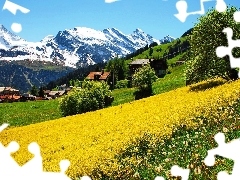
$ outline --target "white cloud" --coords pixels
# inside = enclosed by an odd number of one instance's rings
[[[120,0],[105,0],[105,3],[113,3],[118,1]]]

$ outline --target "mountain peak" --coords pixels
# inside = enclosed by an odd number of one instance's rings
[[[3,30],[7,30],[1,23],[0,25],[0,29]]]
[[[138,28],[134,31],[132,32],[135,34],[145,34],[145,33],[142,29]]]
[[[7,30],[4,26],[0,24],[0,49],[4,49],[6,50],[10,48],[12,48],[12,46],[17,46],[22,43],[26,41],[24,40],[18,36]]]
[[[47,42],[51,40],[56,36],[53,35],[48,35],[39,42]]]
[[[69,32],[72,37],[77,37],[79,39],[85,39],[87,40],[95,38],[96,39],[106,40],[104,33],[100,31],[90,28],[86,27],[76,27],[72,30],[73,29],[65,30]]]
[[[1,24],[0,25],[0,33],[4,33],[11,34],[13,36],[18,36],[12,33],[8,30]]]
[[[154,38],[139,28],[138,28],[131,34],[127,35],[123,33],[114,27],[105,29],[101,31],[86,27],[75,27],[71,29],[67,29],[58,32],[56,36],[49,35],[44,38],[39,42],[34,43],[28,42],[13,34],[9,31],[2,25],[0,25],[0,49],[8,49],[16,45],[18,46],[16,50],[18,54],[17,54],[17,59],[21,60],[30,58],[36,60],[51,61],[55,60],[60,62],[60,64],[64,64],[67,66],[76,67],[80,64],[88,65],[110,59],[117,54],[120,56],[124,56],[137,50],[145,46],[154,42],[160,43],[160,41]],[[16,57],[9,56],[8,54],[4,54],[4,59],[16,59]],[[169,35],[165,37],[164,42],[165,42],[166,37],[170,38]]]
[[[143,32],[143,30],[139,28],[138,28],[134,31],[139,32]]]
[[[177,38],[172,37],[169,35],[166,36],[162,39],[160,40],[161,44],[163,44],[171,42],[175,40]]]
[[[102,31],[103,32],[112,32],[110,31],[114,32],[118,32],[123,33],[121,31],[114,27],[110,28],[107,28]]]

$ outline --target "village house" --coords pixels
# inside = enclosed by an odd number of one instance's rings
[[[66,88],[66,90],[53,91],[49,90],[44,90],[44,95],[46,100],[53,99],[63,96],[65,94],[67,94],[68,90],[67,89],[69,88]]]
[[[90,72],[89,75],[85,78],[89,80],[99,81],[103,81],[107,82],[110,76],[110,72],[106,72],[103,70],[100,72]]]
[[[19,101],[21,96],[20,97],[20,93],[19,90],[15,89],[11,87],[0,87],[0,102],[15,102]]]
[[[65,84],[58,86],[58,91],[64,91],[68,89],[66,88],[68,88],[66,84]]]
[[[44,90],[44,95],[45,97],[49,96],[49,95],[51,91],[52,90]]]
[[[69,87],[65,84],[58,86],[56,90],[44,90],[44,98],[42,99],[47,100],[58,98],[66,94],[68,94],[69,90],[70,92],[73,87],[74,86],[71,86]]]
[[[31,95],[31,94],[26,93],[22,95],[20,99],[20,101],[24,102],[29,101],[35,101],[36,100],[36,96]]]
[[[51,97],[53,99],[60,97],[65,94],[66,94],[66,91],[64,90],[62,91],[51,91],[48,95],[48,97]]]
[[[159,60],[155,59],[137,59],[128,64],[129,66],[130,77],[134,74],[137,69],[143,67],[143,66],[148,64],[154,69],[156,74],[158,77],[162,77],[162,76],[166,75],[167,65],[166,61],[163,59]]]

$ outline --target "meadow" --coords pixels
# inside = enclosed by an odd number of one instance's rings
[[[58,99],[50,100],[22,102],[8,103],[0,103],[0,123],[9,123],[9,125],[13,127],[16,126],[23,126],[55,119],[62,117],[61,113],[58,107],[59,103]],[[158,81],[153,84],[153,92],[155,95],[160,93],[167,92],[174,89],[185,86],[185,81],[183,73],[184,65],[172,68],[170,75],[169,73],[163,78],[159,78]],[[115,89],[111,92],[114,99],[112,106],[116,106],[122,104],[134,101],[135,99],[134,93],[136,90],[136,88],[128,88],[124,89]]]
[[[28,152],[27,146],[32,142],[36,142],[40,145],[43,161],[44,171],[60,171],[59,162],[63,159],[67,159],[72,163],[66,173],[70,177],[75,180],[79,180],[81,176],[88,175],[93,179],[108,180],[116,179],[145,180],[152,180],[159,175],[167,179],[180,179],[180,177],[173,177],[170,172],[172,166],[177,165],[190,171],[190,179],[217,179],[218,172],[225,171],[231,175],[234,164],[233,161],[215,154],[215,164],[210,167],[203,163],[209,150],[218,146],[214,139],[215,135],[220,132],[225,134],[226,142],[240,137],[240,79],[233,81],[228,81],[221,79],[206,80],[189,86],[185,86],[185,80],[183,72],[185,65],[170,68],[170,73],[153,84],[153,96],[134,101],[135,88],[113,90],[112,94],[115,98],[111,107],[72,116],[62,117],[57,107],[58,101],[20,103],[16,106],[9,104],[1,104],[1,122],[8,122],[12,125],[0,133],[2,145],[7,145],[14,140],[20,144],[20,150],[12,155],[21,166],[34,156]],[[169,66],[180,60],[188,59],[188,55],[183,53],[182,48],[188,49],[185,37],[169,44],[154,47],[145,51],[137,55],[132,59],[152,57],[174,57],[168,61]],[[203,39],[191,37],[193,44],[199,40],[196,47],[200,49],[197,55],[204,55],[202,59],[209,60],[212,52],[206,54],[207,44],[212,50],[212,38],[205,39],[205,34],[214,35],[214,27],[210,28],[200,28],[201,32],[206,29],[206,34],[196,33],[199,38],[202,34]],[[216,18],[218,27],[224,19],[214,15],[206,20],[207,23]],[[235,152],[236,149],[232,148],[228,150]],[[191,49],[195,47],[190,41]],[[182,53],[175,57],[176,53]],[[203,75],[200,71],[197,75]],[[228,17],[227,12],[224,16]]]
[[[153,94],[155,95],[170,91],[185,86],[185,82],[184,71],[185,65],[181,65],[170,69],[172,73],[166,74],[167,75],[163,78],[159,78],[156,82],[153,83]],[[125,103],[127,103],[135,100],[134,92],[136,91],[136,88],[125,88],[123,89],[116,89],[112,91],[112,95],[114,98],[114,100],[112,104],[113,106],[118,105]],[[178,60],[179,58],[179,56],[173,59],[175,60],[173,62]]]
[[[60,112],[58,108],[58,104],[59,104],[57,100],[53,100],[49,101],[44,100],[42,101],[35,101],[23,102],[5,103],[1,103],[0,106],[0,124],[7,123],[11,126],[22,126],[41,122],[49,120],[56,119],[62,117]]]
[[[219,130],[223,130],[229,133],[227,137],[231,139],[239,135],[237,127],[239,118],[238,111],[238,106],[240,87],[240,81],[230,82],[220,80],[202,82],[193,86],[184,87],[147,98],[100,110],[79,115],[71,116],[58,119],[20,127],[10,128],[2,132],[0,136],[2,142],[5,146],[14,139],[21,144],[21,150],[14,154],[14,158],[21,164],[25,163],[33,156],[27,150],[27,146],[30,142],[35,141],[40,145],[46,171],[59,171],[58,163],[63,159],[70,159],[71,165],[67,173],[70,177],[75,178],[84,175],[88,175],[95,179],[153,179],[156,175],[161,175],[168,178],[172,178],[169,174],[170,166],[176,163],[186,168],[188,164],[193,173],[190,176],[197,174],[201,171],[206,171],[204,179],[212,179],[219,168],[213,171],[205,166],[200,166],[207,150],[216,146],[213,139],[213,134]],[[226,167],[231,170],[231,162],[220,159],[218,163],[222,164],[222,168]],[[171,151],[173,147],[177,148],[175,152]]]
[[[69,176],[76,180],[83,175],[88,175],[93,179],[147,179],[152,180],[157,176],[162,176],[168,179],[178,179],[171,176],[170,172],[171,166],[177,164],[183,168],[191,169],[190,179],[215,179],[219,171],[226,170],[230,173],[233,166],[233,161],[217,157],[215,167],[207,167],[203,162],[208,150],[217,146],[213,138],[216,133],[225,132],[227,140],[239,138],[240,134],[239,127],[240,114],[239,91],[239,81],[226,83],[224,80],[207,81],[191,86],[185,87],[184,65],[169,68],[170,72],[163,78],[159,78],[153,85],[153,92],[155,96],[136,101],[134,96],[135,88],[117,89],[113,90],[114,101],[110,107],[97,111],[63,118],[58,108],[58,99],[47,101],[8,103],[0,104],[0,123],[10,123],[9,128],[0,134],[1,141],[5,146],[12,140],[19,142],[21,150],[13,155],[19,163],[23,164],[33,157],[27,150],[27,145],[35,140],[40,146],[43,158],[44,169],[48,171],[59,171],[59,162],[63,159],[70,159],[71,165],[67,172]],[[173,64],[185,54],[181,54],[170,60],[169,65]]]

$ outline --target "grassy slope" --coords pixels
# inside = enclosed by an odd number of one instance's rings
[[[58,99],[54,100],[46,101],[26,102],[8,103],[4,103],[0,104],[0,124],[4,123],[8,123],[12,126],[23,126],[44,121],[56,119],[61,117],[61,113],[58,108]],[[154,83],[153,88],[153,93],[158,94],[165,92],[181,87],[185,86],[185,83],[183,75],[183,71],[184,65],[173,68],[172,73],[167,75],[163,78]],[[116,89],[113,91],[114,101],[111,106],[115,106],[121,104],[130,102],[135,100],[134,93],[136,89],[134,88],[128,88],[124,89]]]
[[[181,87],[185,86],[184,69],[185,65],[182,65],[177,67],[171,68],[171,65],[182,58],[185,54],[186,53],[183,53],[173,58],[168,60],[169,69],[171,73],[166,75],[164,78],[159,78],[158,81],[153,84],[153,92],[154,94],[158,94],[170,91],[175,89]],[[127,88],[125,89],[117,89],[113,90],[114,101],[112,104],[113,106],[133,101],[135,98],[133,93],[137,90],[134,88]],[[177,40],[173,41],[173,42],[153,47],[153,55],[159,56],[159,57],[163,56],[164,52],[168,52],[168,48],[169,46],[173,46],[177,41]],[[148,57],[149,53],[149,49],[145,51],[132,59],[134,60],[137,59],[146,58],[150,58]],[[186,40],[186,37],[185,37],[178,39],[182,42]],[[131,62],[131,60],[127,60],[127,64]]]
[[[55,101],[50,101],[24,102],[8,104],[0,104],[0,123],[8,122],[12,126],[22,126],[54,119],[61,117],[61,114],[58,108],[58,100],[53,100]],[[184,86],[185,82],[183,74],[184,65],[180,65],[182,66],[171,68],[171,74],[167,74],[164,78],[160,78],[157,82],[155,82],[153,86],[153,90],[154,94],[158,94],[172,90]],[[114,97],[114,101],[111,106],[115,106],[121,104],[130,102],[135,100],[134,93],[136,89],[134,88],[127,88],[125,89],[115,89],[112,93]],[[164,52],[163,50],[167,50],[167,46],[174,44],[175,42],[170,43],[154,47],[154,51],[155,53],[161,46],[162,50],[160,54]],[[171,64],[175,62],[185,54],[181,54],[172,59],[167,62]],[[148,54],[148,50],[142,53],[138,58],[143,58],[144,54]]]
[[[155,95],[158,94],[166,92],[185,86],[185,80],[183,72],[184,68],[185,65],[180,65],[182,66],[175,67],[170,71],[172,71],[171,74],[167,74],[164,78],[159,78],[153,85],[153,92]],[[117,89],[113,90],[112,94],[114,98],[114,102],[112,104],[113,106],[129,102],[133,101],[135,99],[134,94],[134,92],[137,90],[134,88],[127,88],[125,89]]]
[[[153,47],[153,52],[151,57],[149,57],[149,53],[150,49],[147,50],[133,58],[133,60],[138,59],[151,58],[155,56],[156,57],[162,57],[166,51],[167,52],[168,52],[168,48],[171,46],[173,46],[178,42],[176,41],[180,40],[180,44],[185,41],[186,41],[187,37],[184,37],[177,39],[173,41],[170,43],[160,45]]]
[[[240,80],[233,83],[228,83],[218,87],[205,91],[190,91],[190,87],[185,87],[172,91],[130,103],[83,114],[59,119],[57,120],[30,125],[16,128],[12,128],[1,133],[0,136],[4,145],[9,143],[10,140],[14,139],[22,145],[21,150],[14,156],[22,164],[31,156],[24,150],[30,142],[34,141],[38,142],[41,147],[46,168],[49,171],[58,171],[58,164],[61,159],[66,158],[70,160],[72,165],[69,169],[68,173],[73,177],[79,172],[82,176],[84,173],[91,174],[92,170],[98,167],[95,163],[100,164],[98,172],[102,171],[106,173],[116,170],[118,166],[111,161],[120,150],[126,148],[127,144],[131,143],[134,138],[139,138],[146,132],[156,134],[158,138],[169,137],[173,129],[178,127],[184,123],[188,127],[205,126],[206,122],[193,123],[193,117],[204,115],[208,117],[212,115],[217,116],[222,115],[217,112],[217,109],[223,108],[235,101],[239,97],[240,87]],[[188,152],[179,151],[180,154]],[[126,160],[125,163],[134,162]],[[108,166],[107,162],[111,163]],[[130,179],[128,178],[120,178],[123,179]]]
[[[140,138],[136,143],[132,145],[125,151],[119,154],[120,163],[125,162],[122,166],[122,170],[118,172],[124,174],[125,170],[131,167],[129,175],[133,176],[132,171],[137,179],[154,179],[158,174],[168,179],[171,179],[170,172],[171,165],[177,164],[184,168],[190,168],[190,179],[216,179],[216,176],[219,171],[226,170],[230,173],[234,162],[221,158],[217,157],[217,162],[218,166],[208,168],[204,165],[203,161],[206,156],[206,151],[217,146],[214,142],[213,137],[217,132],[224,131],[227,137],[227,141],[234,139],[239,138],[240,134],[239,124],[240,114],[239,108],[236,109],[233,115],[228,108],[224,113],[225,117],[233,117],[224,122],[225,118],[220,116],[217,122],[213,119],[209,118],[204,119],[205,122],[215,121],[212,123],[204,123],[200,128],[187,130],[179,128],[171,138],[163,140],[166,142],[152,142],[154,146],[148,141],[149,137]],[[13,126],[25,125],[60,117],[60,113],[57,109],[57,101],[46,101],[42,102],[35,102],[7,104],[0,104],[0,108],[1,122],[5,122],[6,118]],[[185,85],[183,74],[184,65],[173,68],[171,74],[166,75],[163,79],[159,79],[153,86],[154,93],[157,94],[169,91],[181,87]],[[133,89],[126,89],[114,90],[113,93],[115,100],[113,103],[114,106],[120,104],[132,101],[134,100]],[[137,165],[133,164],[125,158],[132,158],[137,156],[142,163]],[[174,63],[179,58],[177,57],[169,61],[170,64]],[[174,151],[172,151],[172,147],[176,147]],[[196,148],[192,148],[192,143]],[[221,111],[219,115],[224,114]],[[145,143],[149,144],[146,146],[143,144]],[[189,139],[185,139],[187,135]],[[22,116],[19,114],[25,114]]]
[[[195,119],[196,121],[205,122],[199,125],[198,128],[180,128],[176,129],[170,138],[160,139],[165,141],[160,143],[159,139],[153,139],[149,134],[139,138],[136,142],[131,145],[124,151],[118,155],[118,160],[122,167],[116,174],[124,174],[127,168],[129,173],[124,177],[127,179],[134,176],[138,179],[153,179],[157,176],[162,176],[167,179],[173,179],[170,170],[173,165],[177,165],[182,168],[190,170],[190,174],[189,179],[216,179],[217,175],[220,171],[226,171],[231,174],[232,172],[234,161],[216,155],[216,160],[214,166],[208,168],[205,164],[204,161],[207,156],[207,151],[218,146],[214,140],[215,135],[220,132],[224,132],[226,139],[226,143],[234,139],[239,139],[240,135],[240,121],[239,123],[240,115],[240,102],[233,108],[226,106],[227,111],[219,110],[218,112],[218,116],[214,118],[212,117]],[[132,163],[136,156],[139,163],[137,164]],[[111,177],[117,176],[112,173]],[[128,167],[132,167],[130,171]]]
[[[180,65],[182,66],[175,67],[172,69],[172,73],[171,74],[167,74],[164,78],[157,79],[159,80],[153,84],[153,90],[154,94],[158,94],[170,91],[181,87],[185,86],[185,84],[184,69],[185,65]]]
[[[4,103],[0,104],[0,124],[5,123],[9,123],[11,127],[12,126],[22,126],[31,124],[41,122],[48,120],[60,118],[61,117],[61,113],[58,109],[58,101],[56,100],[52,100],[50,101],[23,102],[11,103]]]

